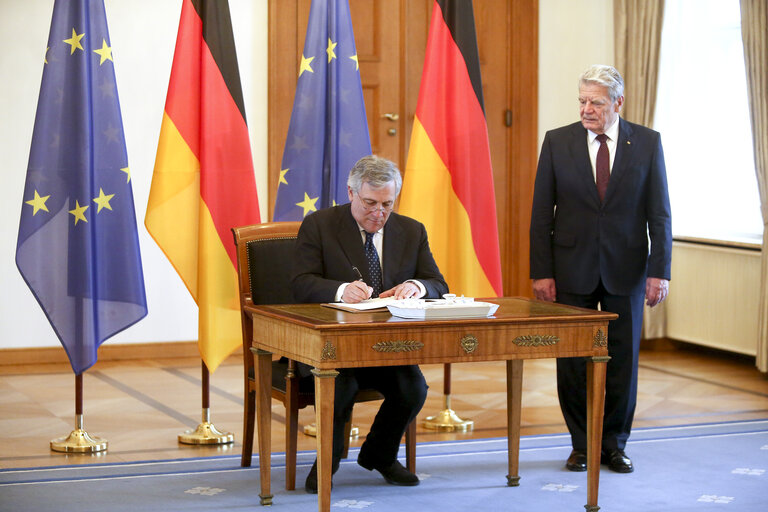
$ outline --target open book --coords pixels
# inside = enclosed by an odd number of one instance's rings
[[[365,300],[358,303],[346,303],[342,302],[324,303],[321,305],[325,306],[351,312],[372,311],[370,310],[386,309],[387,305],[394,304],[401,301],[393,297],[379,298],[378,297]]]

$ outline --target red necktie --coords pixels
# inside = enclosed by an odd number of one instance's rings
[[[606,141],[608,137],[604,134],[599,134],[596,138],[600,143],[596,159],[596,183],[598,192],[601,202],[603,201],[607,188],[610,176],[610,160],[608,147]]]

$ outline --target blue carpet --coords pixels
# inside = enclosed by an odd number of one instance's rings
[[[303,481],[314,458],[314,452],[299,453],[298,481],[300,490],[284,491],[284,459],[281,453],[273,456],[272,490],[275,504],[269,509],[258,508],[259,469],[239,467],[239,456],[8,470],[0,470],[0,511],[28,512],[183,511],[219,512],[237,510],[295,512],[317,510],[316,496],[304,494]],[[331,511],[356,510],[413,512],[439,510],[443,512],[503,509],[513,511],[583,511],[586,500],[586,473],[572,473],[563,468],[571,447],[567,435],[528,436],[521,439],[520,487],[506,487],[506,439],[424,443],[417,447],[417,470],[423,482],[418,487],[402,488],[388,486],[377,473],[366,471],[355,463],[357,451],[352,449],[334,479]],[[674,512],[699,511],[768,512],[768,420],[749,421],[634,430],[627,451],[637,468],[633,474],[616,474],[603,467],[600,474],[599,506],[606,511],[655,511]]]

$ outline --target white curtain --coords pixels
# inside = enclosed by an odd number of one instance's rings
[[[614,28],[615,66],[624,77],[626,96],[622,117],[628,121],[651,127],[655,110],[664,6],[664,0],[614,0]],[[653,308],[645,308],[643,331],[643,338],[649,339],[666,337],[666,317],[665,302]]]
[[[758,341],[756,359],[756,365],[761,372],[768,372],[768,239],[765,235],[768,230],[768,6],[765,0],[741,0],[741,23],[748,88],[750,117],[753,139],[755,166],[759,190],[764,230],[762,245],[760,297],[758,328]]]

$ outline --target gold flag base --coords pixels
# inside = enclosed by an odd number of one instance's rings
[[[312,423],[304,426],[303,433],[308,436],[315,437],[317,436],[316,423]],[[356,439],[359,435],[359,428],[353,424],[350,431],[350,439]]]
[[[202,422],[193,430],[188,430],[183,433],[178,435],[178,441],[183,444],[200,445],[211,445],[228,444],[234,442],[234,435],[229,432],[220,432],[210,421],[210,409],[204,408]]]
[[[451,432],[456,431],[463,432],[472,431],[474,424],[473,420],[463,420],[451,409],[447,409],[440,411],[436,416],[431,416],[426,418],[422,425],[426,429],[436,430],[444,432]]]
[[[83,420],[82,415],[76,415],[76,428],[66,437],[57,438],[50,441],[50,446],[51,450],[59,452],[78,453],[90,453],[101,452],[107,450],[108,445],[107,441],[98,437],[91,437],[83,428]]]
[[[434,416],[429,416],[422,424],[423,428],[445,432],[465,432],[472,431],[474,424],[473,420],[462,420],[450,407],[450,395],[445,395],[445,404],[446,408]]]

